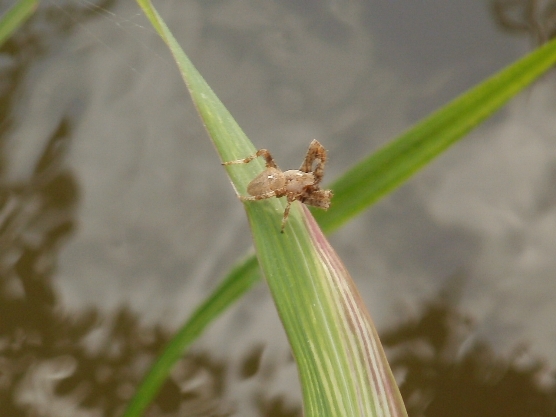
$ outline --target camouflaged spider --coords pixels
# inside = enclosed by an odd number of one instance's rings
[[[317,140],[313,140],[309,147],[304,161],[298,170],[289,170],[284,172],[279,169],[268,150],[260,149],[255,154],[243,159],[226,162],[222,165],[241,164],[247,163],[260,156],[266,161],[266,169],[258,175],[248,184],[247,189],[249,196],[238,196],[243,201],[253,201],[276,197],[287,197],[287,204],[282,218],[281,232],[283,233],[290,209],[291,204],[295,201],[327,210],[330,205],[330,201],[333,194],[331,190],[321,190],[319,186],[324,174],[324,167],[326,160],[326,150]],[[316,160],[316,167],[312,168]]]

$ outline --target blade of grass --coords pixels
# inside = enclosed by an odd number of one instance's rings
[[[358,163],[333,183],[331,187],[335,193],[332,206],[328,211],[314,210],[314,215],[325,232],[331,232],[389,193],[463,136],[470,130],[502,107],[505,102],[524,89],[553,66],[556,62],[556,39],[531,53],[454,100],[418,124],[384,147]],[[258,264],[251,262],[252,273],[258,269]],[[421,145],[423,149],[416,149]]]
[[[441,142],[441,146],[428,146],[427,152],[423,155],[416,154],[421,158],[421,161],[416,163],[411,161],[416,156],[411,147],[418,145],[414,144],[406,148],[401,146],[390,149],[385,148],[378,152],[383,152],[383,156],[375,159],[370,164],[374,164],[382,167],[382,175],[388,176],[389,181],[386,181],[387,186],[383,185],[375,187],[378,189],[371,196],[367,195],[365,200],[369,205],[385,194],[417,170],[427,161],[431,159],[438,154],[458,138],[454,136],[448,141],[440,140],[442,135],[442,129],[450,130],[450,126],[445,124],[439,123],[440,119],[450,120],[448,116],[452,117],[456,114],[454,121],[459,122],[463,121],[459,129],[459,134],[461,136],[491,113],[497,110],[501,105],[521,88],[525,87],[527,82],[531,82],[534,78],[539,76],[546,69],[547,61],[553,63],[553,48],[546,48],[541,51],[536,51],[513,66],[519,66],[524,61],[531,61],[524,64],[522,70],[530,70],[533,75],[523,74],[513,74],[517,79],[521,75],[521,85],[517,87],[514,85],[499,85],[497,89],[492,89],[492,93],[499,96],[496,104],[496,100],[492,101],[490,108],[484,109],[480,109],[476,112],[467,112],[460,118],[456,117],[458,112],[457,107],[452,108],[452,114],[449,113],[441,114],[442,110],[428,119],[429,123],[428,128],[433,128],[437,134],[430,139]],[[357,175],[359,181],[359,185],[355,185],[354,181],[346,181],[344,185],[341,178],[338,182],[339,193],[343,196],[338,204],[335,200],[334,205],[340,204],[339,206],[350,203],[348,196],[350,192],[358,192],[356,187],[370,187],[375,183],[384,183],[383,179],[368,175],[362,172],[362,165],[369,164],[368,160],[358,165],[353,169]],[[365,203],[359,203],[356,211],[343,209],[344,213],[344,217],[340,216],[336,213],[335,218],[327,219],[326,212],[320,215],[322,223],[328,230],[332,230],[362,209],[360,205]],[[240,158],[253,152],[254,148],[249,145],[242,144],[241,148],[229,149],[229,156],[225,155],[222,159],[227,160]],[[151,14],[153,24],[164,38],[169,32],[160,25],[157,15],[148,10],[150,2],[138,0],[140,4],[146,5],[146,15]],[[231,175],[233,182],[238,185],[245,184],[248,179],[252,178],[253,172],[250,170],[237,170],[235,178]],[[213,117],[220,118],[210,111],[210,106],[198,109],[202,116],[204,112],[205,123]],[[397,154],[395,169],[391,172],[385,167],[384,160],[392,157]],[[246,274],[256,272],[256,264],[251,260],[246,260]],[[224,133],[222,127],[225,123],[220,122],[211,134],[216,133]],[[425,137],[422,123],[416,127],[421,129],[421,134],[413,137],[420,137],[422,141]],[[244,135],[234,122],[232,126],[240,136]],[[396,142],[401,142],[404,137],[411,138],[410,131]],[[179,63],[180,53],[173,52]],[[463,102],[458,103],[464,107],[470,103]],[[260,172],[260,163],[255,172]],[[166,38],[166,42],[170,44],[174,42],[173,39],[169,42]],[[486,82],[495,80],[496,76]],[[274,207],[272,211],[280,208]],[[535,57],[539,59],[535,63]],[[202,99],[207,97],[196,97]],[[468,126],[462,129],[461,126]],[[241,171],[246,175],[242,176]],[[338,208],[338,212],[343,211]],[[510,79],[505,82],[513,81]],[[507,98],[499,99],[504,96]],[[210,132],[211,128],[207,126]],[[376,172],[371,169],[370,172]],[[531,68],[527,68],[530,64]],[[426,140],[424,145],[427,145]]]
[[[254,153],[256,149],[230,114],[201,76],[187,57],[158,13],[154,8],[149,0],[137,0],[137,2],[157,32],[170,49],[199,114],[222,160],[227,161],[243,158]],[[262,170],[263,165],[261,161],[254,160],[246,170],[229,171],[229,176],[236,190],[245,193],[245,186],[253,176]],[[237,187],[244,187],[240,191]]]
[[[7,39],[31,16],[38,6],[38,0],[20,0],[12,6],[9,10],[4,13],[0,19],[0,46],[2,46]]]
[[[385,146],[356,164],[330,186],[334,193],[333,203],[328,211],[312,210],[315,218],[326,233],[332,232],[402,184],[420,169],[484,120],[496,112],[510,99],[528,86],[556,64],[556,39],[534,51],[457,98],[425,119]],[[259,267],[253,263],[253,268]]]
[[[375,340],[365,349],[358,348],[377,335],[370,331],[372,323],[361,327],[364,331],[350,333],[352,342],[347,344],[342,332],[351,332],[344,306],[334,300],[333,294],[338,292],[330,278],[334,273],[330,263],[325,262],[307,225],[309,212],[302,211],[299,203],[293,205],[285,234],[280,233],[281,214],[284,209],[284,202],[277,199],[269,199],[264,201],[247,203],[246,207],[258,255],[296,359],[303,388],[305,416],[375,415],[394,416],[406,414],[379,341]],[[253,153],[254,147],[185,55],[158,14],[148,0],[137,0],[174,55],[193,100],[222,160],[241,159]],[[262,170],[262,163],[258,161],[249,165],[229,166],[227,171],[235,188],[243,195],[248,182]],[[158,386],[152,384],[146,395],[153,395]],[[387,377],[380,382],[375,381],[376,376]],[[358,371],[359,378],[351,377],[354,370]],[[355,342],[363,333],[366,339]],[[370,360],[369,353],[379,360]],[[379,369],[367,369],[371,364]],[[393,396],[385,393],[397,393]]]
[[[315,210],[314,214],[321,227],[327,232],[333,231],[407,180],[411,176],[474,128],[497,111],[509,100],[555,65],[556,61],[556,39],[539,48],[465,93],[411,128],[399,137],[357,164],[349,170],[331,186],[334,192],[334,200],[329,210],[325,212]]]
[[[308,417],[319,416],[407,416],[405,408],[371,319],[346,269],[323,235],[307,208],[299,203],[294,203],[303,209],[302,214],[296,210],[283,235],[278,232],[280,216],[270,211],[262,212],[253,210],[257,202],[247,205],[257,255],[286,331],[298,366],[304,401],[304,415]],[[275,233],[269,233],[264,217],[268,217],[275,225]]]

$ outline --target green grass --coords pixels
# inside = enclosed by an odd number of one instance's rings
[[[258,279],[260,266],[270,288],[297,362],[303,391],[305,416],[406,415],[372,323],[345,268],[324,237],[308,210],[299,204],[294,204],[284,235],[279,233],[284,202],[276,198],[245,204],[253,236],[256,254],[240,261],[213,294],[205,300],[163,353],[141,385],[124,416],[140,416],[161,387],[173,364],[209,323],[215,319]],[[425,119],[377,152],[367,157],[350,169],[331,186],[335,194],[332,206],[328,212],[316,211],[315,216],[324,231],[332,232],[396,188],[471,130],[502,107],[505,103],[553,66],[556,61],[556,42],[552,41],[477,86]],[[256,149],[191,63],[148,0],[137,0],[148,18],[172,52],[195,104],[222,161],[240,159],[252,154]],[[264,168],[260,160],[246,165],[228,166],[226,171],[235,190],[244,195],[247,183]]]
[[[4,44],[7,39],[17,30],[21,27],[21,26],[34,12],[38,6],[39,2],[38,0],[20,0],[13,5],[8,11],[4,13],[0,19],[0,46]]]

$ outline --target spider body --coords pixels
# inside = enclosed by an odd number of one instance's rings
[[[326,151],[317,140],[313,140],[310,145],[304,161],[299,170],[293,170],[281,171],[274,161],[268,150],[262,148],[254,154],[244,159],[226,162],[222,165],[241,164],[248,163],[259,156],[264,157],[266,164],[266,169],[258,175],[248,184],[247,189],[248,196],[240,196],[241,201],[255,201],[275,197],[279,198],[285,196],[288,201],[283,215],[281,231],[283,232],[289,213],[291,204],[295,201],[327,210],[333,193],[329,190],[321,190],[319,185],[324,174],[324,167],[326,160]]]

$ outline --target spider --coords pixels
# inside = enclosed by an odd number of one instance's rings
[[[248,184],[247,189],[249,196],[238,196],[243,201],[254,201],[276,197],[287,197],[287,204],[283,216],[281,227],[281,233],[283,233],[290,209],[291,204],[295,201],[327,210],[330,205],[330,201],[333,195],[331,190],[321,190],[319,186],[324,174],[324,167],[326,160],[326,150],[317,140],[313,140],[309,147],[304,161],[298,170],[281,171],[274,161],[269,151],[265,149],[260,149],[253,155],[246,158],[222,163],[224,165],[241,164],[248,163],[260,156],[266,161],[266,169],[258,175]]]

